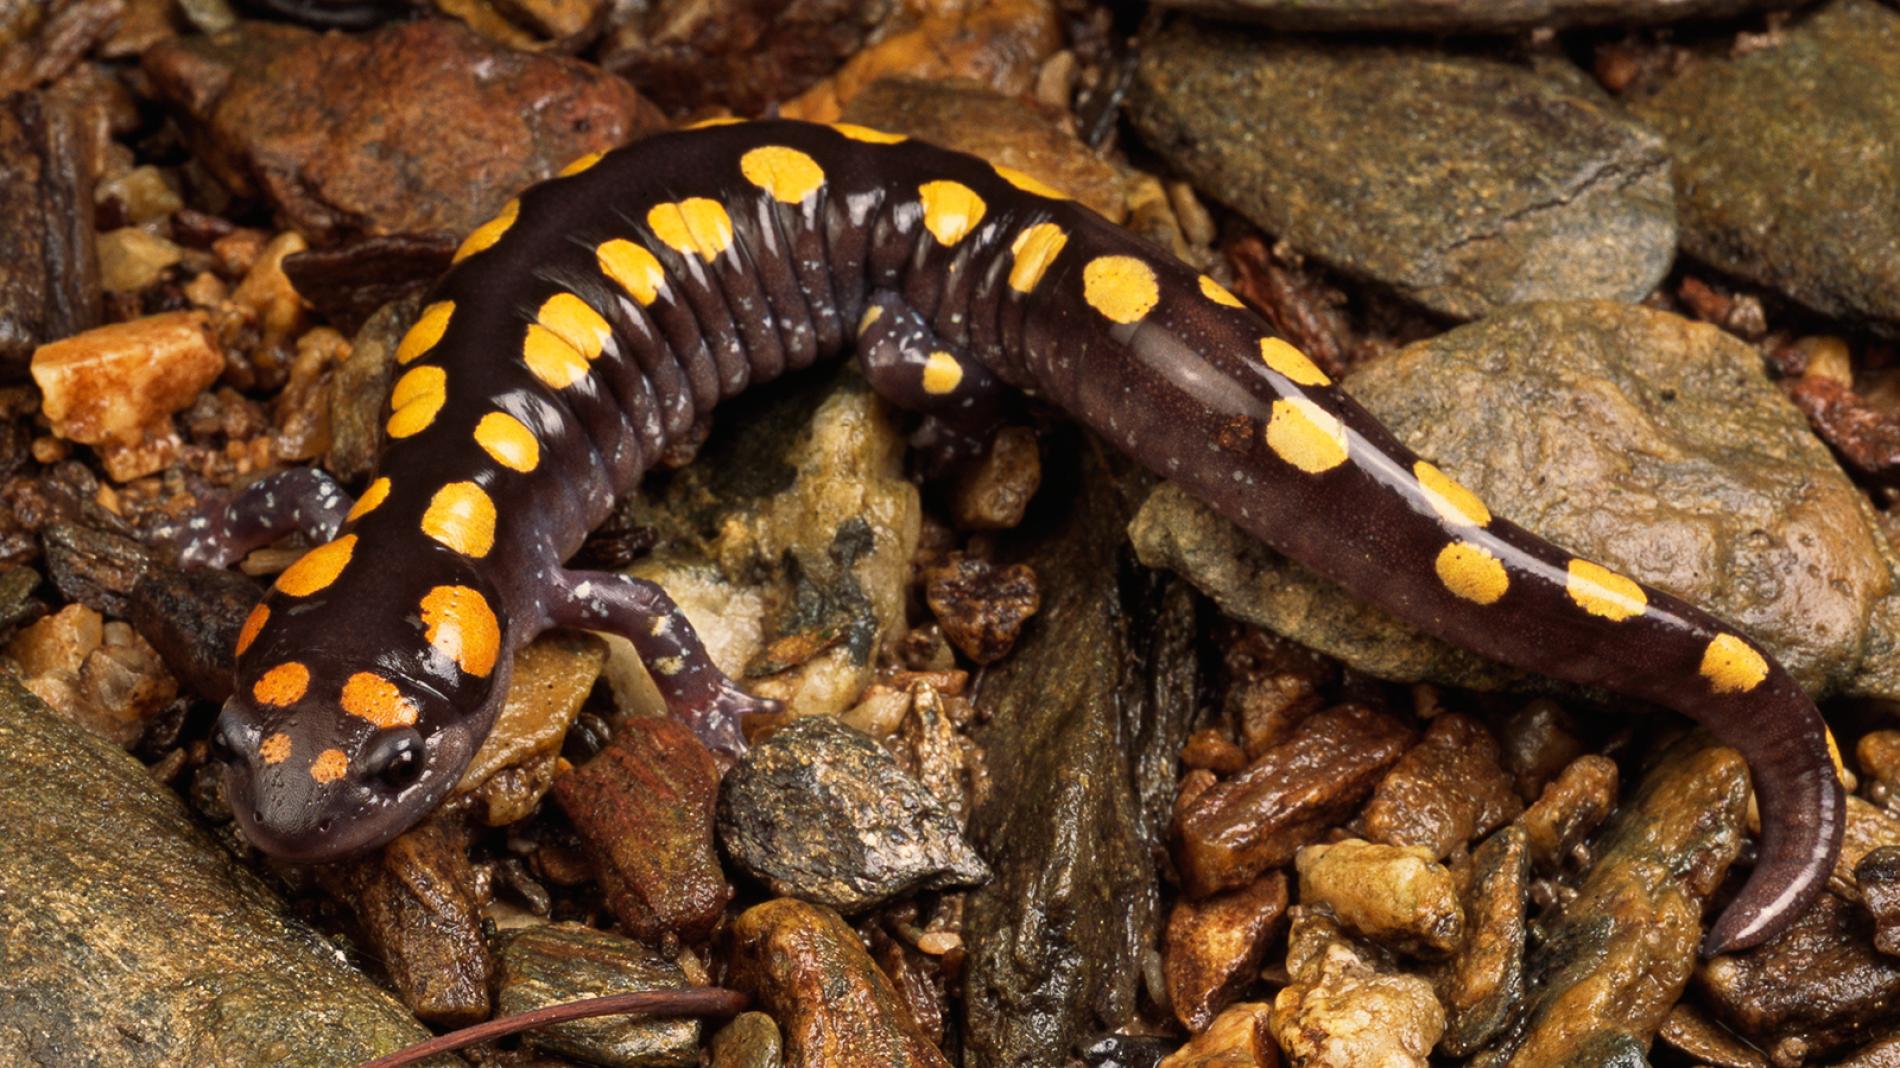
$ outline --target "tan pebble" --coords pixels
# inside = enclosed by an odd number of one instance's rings
[[[183,250],[170,240],[135,227],[125,227],[98,235],[96,245],[101,284],[107,291],[136,292],[157,283],[166,269],[177,263],[183,256]]]
[[[101,327],[39,347],[31,357],[31,374],[43,394],[43,412],[59,437],[88,444],[111,442],[134,446],[150,433],[168,430],[168,415],[189,405],[222,371],[225,361],[207,333],[204,313],[183,310]]]

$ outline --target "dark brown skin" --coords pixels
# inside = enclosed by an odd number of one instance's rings
[[[512,652],[551,624],[619,631],[634,640],[674,707],[715,747],[737,748],[736,715],[763,706],[716,671],[664,593],[622,577],[571,572],[562,563],[657,458],[724,398],[841,350],[854,338],[874,389],[926,417],[924,437],[946,455],[963,451],[988,428],[1002,384],[1043,397],[1280,551],[1429,633],[1522,668],[1669,706],[1705,725],[1750,761],[1764,819],[1759,859],[1748,882],[1708,935],[1709,953],[1754,945],[1780,931],[1819,892],[1839,846],[1844,804],[1822,718],[1789,676],[1736,630],[1679,600],[1581,560],[1509,523],[1411,452],[1225,290],[1052,190],[969,156],[871,132],[769,120],[660,135],[534,189],[471,239],[405,344],[391,439],[368,512],[340,526],[348,546],[280,579],[240,651],[237,692],[220,721],[233,807],[252,842],[293,860],[322,861],[378,845],[416,822],[453,783],[494,719]],[[338,533],[284,502],[235,510],[197,533],[196,555],[219,561],[292,527]],[[499,411],[520,429],[484,442],[477,428]]]

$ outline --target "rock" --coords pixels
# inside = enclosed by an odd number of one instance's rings
[[[977,664],[990,664],[1005,657],[1014,646],[1021,628],[1041,605],[1034,570],[1023,564],[997,568],[983,560],[954,554],[946,563],[923,573],[925,599],[949,641]]]
[[[183,310],[105,326],[41,346],[32,355],[32,374],[43,395],[42,409],[58,437],[89,444],[136,445],[146,438],[170,432],[169,415],[189,405],[224,370],[224,358],[207,332],[207,320],[202,312]]]
[[[1280,932],[1288,904],[1287,881],[1281,872],[1270,872],[1248,886],[1199,901],[1177,901],[1169,915],[1163,961],[1169,999],[1176,1016],[1191,1034],[1205,1031],[1228,1004],[1256,979],[1270,943]]]
[[[1528,850],[1524,830],[1512,825],[1496,832],[1476,849],[1460,873],[1465,884],[1460,900],[1466,920],[1466,935],[1450,960],[1437,972],[1435,985],[1439,1000],[1446,1010],[1447,1027],[1438,1047],[1446,1055],[1467,1056],[1481,1048],[1505,1026],[1522,999],[1529,877]]]
[[[1291,1068],[1358,1068],[1367,1064],[1386,1068],[1426,1068],[1428,1053],[1444,1031],[1445,1017],[1426,979],[1397,972],[1374,952],[1356,945],[1325,915],[1303,906],[1293,908],[1287,962],[1292,981],[1275,996],[1272,1028]]]
[[[939,890],[986,881],[990,870],[962,838],[954,818],[914,779],[903,772],[885,750],[859,732],[826,717],[808,717],[776,731],[754,747],[726,774],[719,798],[719,838],[738,867],[780,895],[816,902],[850,915],[923,890]]]
[[[1570,1059],[1581,1049],[1598,1049],[1623,1059],[1632,1045],[1639,1056],[1683,991],[1697,960],[1703,908],[1742,846],[1748,791],[1746,767],[1734,750],[1709,747],[1694,737],[1665,750],[1604,834],[1597,859],[1527,964],[1527,1003],[1512,1029],[1471,1062],[1473,1068],[1528,1068],[1584,1063]]]
[[[324,465],[342,482],[361,484],[372,472],[383,442],[385,407],[393,378],[395,350],[419,311],[419,299],[391,303],[376,310],[352,337],[349,356],[335,370],[330,414],[331,446]]]
[[[37,346],[93,328],[100,316],[100,298],[92,207],[96,166],[82,111],[52,93],[30,92],[7,97],[0,107],[0,216],[14,221],[0,230],[0,362],[16,374]]]
[[[1244,19],[1291,31],[1393,31],[1447,33],[1492,33],[1576,26],[1650,24],[1682,20],[1727,18],[1762,8],[1797,6],[1798,0],[1538,0],[1494,0],[1481,4],[1449,4],[1434,0],[1365,3],[1361,0],[1167,0],[1167,6],[1183,8],[1219,17]]]
[[[710,1043],[711,1055],[710,1068],[781,1068],[781,1036],[777,1025],[767,1013],[751,1011],[739,1015],[715,1032]]]
[[[563,923],[522,929],[501,934],[497,948],[497,1004],[500,1015],[523,1012],[571,1001],[630,992],[686,989],[690,986],[681,967],[638,942],[577,924]],[[688,1018],[669,1019],[609,1016],[550,1025],[527,1032],[523,1041],[540,1050],[611,1068],[688,1068],[699,1064],[700,1021]]]
[[[287,915],[282,902],[193,826],[174,794],[158,785],[144,767],[92,734],[55,717],[11,680],[0,679],[0,826],[35,829],[29,834],[12,834],[0,863],[0,930],[6,930],[8,979],[0,1000],[0,1058],[41,1065],[275,1063],[291,1057],[324,1064],[355,1064],[430,1037],[392,997],[344,964],[336,949]]]
[[[1321,687],[1336,674],[1336,666],[1306,649],[1278,637],[1251,629],[1224,651],[1225,667],[1230,681],[1223,703],[1223,714],[1239,726],[1244,755],[1250,762],[1287,738],[1298,723],[1322,706]]]
[[[137,227],[123,227],[99,234],[95,242],[99,271],[99,284],[104,290],[122,293],[133,293],[157,285],[165,276],[167,271],[183,259],[185,251],[168,239]]]
[[[1260,872],[1289,863],[1301,847],[1315,840],[1329,827],[1350,815],[1413,740],[1409,730],[1391,717],[1361,706],[1348,705],[1317,713],[1301,722],[1286,741],[1266,752],[1239,776],[1212,786],[1178,810],[1174,823],[1174,857],[1187,894],[1195,898],[1251,882]]]
[[[1900,13],[1870,0],[1846,0],[1822,6],[1774,36],[1771,48],[1708,52],[1647,99],[1631,101],[1633,112],[1667,138],[1674,165],[1684,251],[1734,275],[1776,289],[1828,316],[1858,322],[1893,337],[1900,333],[1900,216],[1892,208],[1900,196]]]
[[[1179,1050],[1162,1059],[1156,1068],[1277,1068],[1280,1063],[1279,1051],[1271,1032],[1272,1006],[1264,1002],[1251,1002],[1230,1006]]]
[[[670,934],[690,943],[710,936],[731,896],[712,841],[720,773],[712,755],[684,723],[671,717],[636,717],[622,721],[608,745],[586,764],[554,780],[553,795],[580,837],[617,919],[634,936],[653,943]]]
[[[1515,777],[1520,798],[1534,802],[1573,762],[1590,751],[1577,733],[1574,719],[1561,704],[1548,698],[1535,698],[1505,720],[1500,736],[1505,765]]]
[[[5,654],[18,665],[21,685],[69,721],[84,726],[122,746],[130,746],[139,739],[147,721],[168,706],[177,695],[177,685],[151,646],[124,621],[104,621],[96,610],[73,603],[19,632],[6,647]]]
[[[1900,845],[1900,819],[1850,793],[1847,799],[1845,824],[1840,851],[1829,879],[1829,889],[1849,901],[1863,901],[1856,873],[1858,867],[1865,857],[1882,848]]]
[[[386,304],[417,298],[449,267],[460,240],[446,231],[419,234],[405,233],[354,238],[328,248],[301,251],[286,257],[282,268],[299,296],[313,306],[324,320],[341,330],[356,334]]]
[[[1890,956],[1900,956],[1900,846],[1889,846],[1875,849],[1866,854],[1855,867],[1855,879],[1864,903],[1876,923],[1875,948]]]
[[[1492,58],[1425,47],[1341,43],[1336,39],[1273,37],[1182,18],[1152,36],[1142,51],[1130,104],[1136,129],[1175,169],[1276,237],[1350,274],[1365,276],[1441,314],[1470,319],[1521,302],[1575,296],[1635,301],[1657,286],[1673,259],[1676,236],[1667,154],[1659,138],[1625,116],[1595,87]]]
[[[1518,824],[1524,829],[1532,863],[1541,872],[1559,872],[1577,858],[1576,852],[1617,806],[1619,777],[1617,764],[1605,757],[1590,753],[1573,761],[1522,815]]]
[[[1417,344],[1348,376],[1346,388],[1410,446],[1430,458],[1502,514],[1581,555],[1672,592],[1744,628],[1814,693],[1900,694],[1900,662],[1880,613],[1892,610],[1891,577],[1867,517],[1865,501],[1762,372],[1757,352],[1712,327],[1649,309],[1597,301],[1525,305]],[[1523,677],[1401,626],[1266,550],[1168,486],[1147,502],[1131,531],[1144,563],[1180,570],[1236,617],[1267,627],[1382,678],[1483,687],[1525,684]]]
[[[1302,847],[1295,858],[1299,879],[1299,895],[1302,905],[1324,907],[1347,929],[1366,939],[1417,956],[1444,957],[1463,940],[1464,916],[1450,870],[1436,863],[1430,849],[1379,844],[1349,838],[1336,843]]]
[[[184,117],[208,168],[235,194],[266,199],[288,227],[321,246],[349,237],[439,231],[462,234],[488,219],[510,197],[585,153],[611,148],[664,125],[657,111],[621,80],[568,57],[522,52],[490,44],[456,21],[435,19],[389,25],[360,34],[318,34],[278,24],[248,23],[214,37],[180,37],[156,45],[141,56],[141,66],[161,98]],[[330,87],[320,103],[305,95],[312,83]]]
[[[1884,729],[1872,731],[1864,735],[1856,745],[1856,761],[1867,782],[1866,797],[1891,813],[1900,801],[1900,730]]]
[[[1034,433],[1029,428],[1010,426],[998,431],[981,457],[972,465],[957,474],[951,497],[952,515],[959,529],[988,531],[1014,528],[1019,524],[1041,481],[1040,453]]]
[[[780,898],[748,909],[732,924],[732,984],[751,995],[783,1028],[785,1068],[948,1068],[949,1063],[921,1032],[852,929],[829,908]]]
[[[1416,845],[1426,847],[1434,859],[1442,860],[1470,840],[1483,836],[1517,815],[1522,808],[1513,782],[1500,765],[1500,750],[1494,737],[1477,721],[1465,715],[1447,714],[1433,719],[1419,743],[1406,752],[1376,787],[1362,814],[1366,833],[1373,840],[1394,845]]]
[[[1706,1016],[1690,1002],[1685,1000],[1671,1009],[1658,1034],[1659,1039],[1683,1052],[1696,1062],[1722,1068],[1769,1068],[1769,1061],[1760,1053]]]
[[[593,635],[558,629],[543,635],[515,654],[508,692],[491,732],[482,741],[451,795],[476,794],[482,805],[487,826],[503,826],[528,816],[552,784],[564,739],[592,689],[606,658],[606,644]]]
[[[153,648],[171,673],[196,696],[220,704],[231,695],[233,684],[232,652],[243,623],[265,592],[255,580],[234,570],[203,568],[184,570],[153,564],[134,582],[125,610],[134,628]]]

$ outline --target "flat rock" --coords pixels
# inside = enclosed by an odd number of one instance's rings
[[[640,942],[577,924],[561,923],[506,932],[498,939],[496,988],[499,1013],[512,1014],[583,999],[630,992],[680,990],[689,987],[682,967]],[[531,1031],[523,1041],[536,1049],[611,1068],[690,1068],[699,1064],[699,1020],[608,1016],[560,1023]]]
[[[1674,257],[1676,237],[1668,158],[1661,140],[1576,79],[1549,75],[1503,61],[1418,47],[1268,36],[1183,18],[1156,34],[1143,48],[1129,105],[1137,130],[1175,169],[1279,239],[1348,273],[1374,280],[1439,313],[1469,319],[1511,304],[1560,297],[1641,298],[1659,283]]]
[[[1435,859],[1443,859],[1472,839],[1488,833],[1522,811],[1511,779],[1503,769],[1498,742],[1481,723],[1469,716],[1453,713],[1434,717],[1419,744],[1409,749],[1376,788],[1362,815],[1369,839],[1395,845],[1416,845],[1428,848]]]
[[[0,214],[16,222],[0,230],[0,362],[16,373],[36,346],[92,327],[99,319],[101,298],[90,206],[97,162],[92,158],[82,116],[69,103],[47,92],[10,95],[0,107]]]
[[[1466,937],[1453,956],[1436,974],[1436,989],[1447,1016],[1447,1028],[1438,1049],[1452,1056],[1467,1056],[1482,1047],[1505,1025],[1522,999],[1529,878],[1528,847],[1523,829],[1511,825],[1493,834],[1478,847],[1460,872],[1465,882],[1462,903],[1466,919]]]
[[[1227,18],[1248,19],[1281,29],[1324,31],[1378,31],[1495,33],[1546,27],[1663,23],[1689,19],[1730,17],[1757,9],[1793,6],[1801,0],[1488,0],[1482,3],[1459,3],[1442,0],[1164,0],[1164,6],[1178,7]]]
[[[1439,465],[1504,515],[1576,553],[1683,597],[1737,624],[1776,655],[1810,692],[1900,696],[1891,622],[1892,581],[1863,497],[1764,374],[1756,351],[1713,327],[1654,310],[1603,301],[1526,305],[1413,345],[1348,377],[1346,388],[1411,447]],[[1380,677],[1484,688],[1527,684],[1525,677],[1404,627],[1265,549],[1169,486],[1150,498],[1130,531],[1144,563],[1180,570],[1235,617],[1264,626]]]
[[[1900,336],[1900,12],[1871,0],[1844,0],[1824,5],[1771,38],[1767,48],[1706,53],[1648,99],[1632,102],[1632,111],[1666,138],[1676,166],[1677,207],[1685,251],[1733,274],[1773,288],[1825,314],[1863,323],[1889,336]]]
[[[0,680],[0,827],[12,828],[0,858],[0,915],[9,977],[0,992],[0,1060],[52,1066],[299,1063],[354,1064],[430,1037],[389,994],[344,964],[336,948],[285,915],[281,902],[191,823],[177,797],[155,783],[146,769],[105,741],[51,714],[11,680]]]

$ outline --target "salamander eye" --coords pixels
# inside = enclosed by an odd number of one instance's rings
[[[422,770],[424,749],[421,736],[413,727],[384,730],[366,747],[360,767],[365,778],[376,779],[385,787],[393,791],[400,791],[416,782]]]

